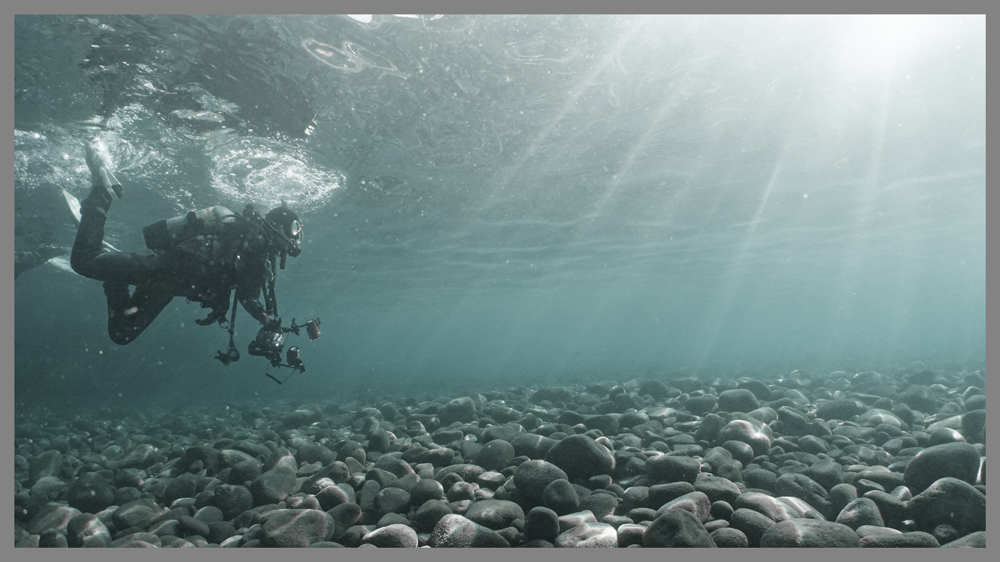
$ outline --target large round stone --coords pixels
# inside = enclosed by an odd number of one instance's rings
[[[656,518],[647,528],[643,535],[643,547],[649,548],[662,547],[700,547],[715,548],[716,546],[701,521],[688,511],[681,509],[671,509]]]
[[[824,402],[817,407],[815,412],[817,417],[824,420],[849,420],[855,416],[864,412],[867,408],[863,403],[855,399],[837,399]]]
[[[544,490],[552,481],[560,479],[568,479],[567,474],[557,466],[544,460],[529,460],[520,464],[516,470],[513,477],[516,490],[532,503],[537,505],[543,503]]]
[[[947,477],[954,478],[975,485],[980,467],[980,458],[977,448],[973,445],[961,442],[956,442],[929,447],[920,452],[907,464],[904,474],[905,483],[914,494],[918,494],[938,479]]]
[[[382,548],[416,548],[418,545],[418,539],[417,532],[412,528],[403,524],[392,524],[373,531],[364,536],[362,540],[362,544],[370,544]]]
[[[545,460],[563,470],[567,475],[569,479],[587,479],[592,476],[603,474],[611,474],[615,467],[615,456],[606,448],[587,435],[575,434],[564,438],[557,443],[546,453]]]
[[[256,505],[264,505],[277,503],[285,499],[293,492],[296,482],[296,472],[286,467],[281,465],[265,472],[251,483],[250,490]]]
[[[440,519],[431,534],[428,545],[434,548],[486,548],[509,547],[510,543],[495,531],[474,522],[458,514],[449,514]]]
[[[788,519],[768,528],[760,538],[760,548],[810,547],[815,548],[860,548],[860,541],[858,535],[849,527],[839,523],[809,519]]]
[[[537,540],[544,540],[550,542],[554,542],[556,538],[560,533],[560,527],[557,513],[548,508],[539,506],[531,509],[527,514],[524,525],[524,537],[526,541]]]
[[[93,476],[79,478],[71,485],[67,496],[68,504],[84,513],[96,514],[110,506],[114,502],[115,489],[101,478]]]
[[[334,528],[334,521],[331,515],[315,509],[282,509],[268,512],[266,520],[262,525],[259,537],[262,544],[269,547],[306,547],[316,542],[324,541],[328,535],[332,535]]]
[[[467,397],[462,397],[451,400],[441,408],[440,417],[443,424],[447,425],[456,421],[464,423],[470,422],[474,420],[476,411],[475,404],[471,398]]]
[[[516,455],[521,456],[525,456],[531,459],[543,459],[548,451],[558,442],[548,437],[532,433],[521,433],[514,437],[511,442]]]
[[[614,527],[605,523],[587,522],[570,529],[555,537],[554,546],[562,548],[616,548],[618,544],[618,534]]]
[[[929,532],[939,525],[946,524],[955,528],[962,535],[985,530],[986,514],[986,496],[967,482],[953,478],[946,477],[934,482],[919,494],[910,499],[906,506],[907,516],[915,521],[921,529]]]
[[[648,476],[658,482],[668,483],[675,482],[683,482],[694,483],[702,464],[696,459],[690,457],[664,454],[652,458],[646,461],[645,466]]]
[[[475,464],[479,465],[487,470],[492,470],[499,471],[507,468],[512,460],[515,456],[515,449],[513,445],[507,441],[499,439],[495,439],[486,443],[475,457]]]
[[[522,509],[517,503],[506,500],[481,500],[473,503],[465,515],[466,518],[489,529],[498,530],[508,527],[514,520],[519,519],[523,520],[525,516]]]
[[[576,490],[570,482],[564,479],[560,479],[552,482],[547,486],[543,494],[543,502],[545,506],[550,508],[560,515],[576,512],[580,510],[580,500]]]
[[[753,392],[747,389],[733,389],[720,392],[718,400],[719,409],[726,412],[750,412],[759,407],[759,403]]]
[[[852,501],[842,509],[835,522],[843,524],[856,531],[859,527],[867,525],[880,527],[884,526],[884,522],[878,506],[870,499],[866,497],[862,497]]]
[[[723,427],[716,438],[716,442],[723,443],[730,440],[743,442],[751,446],[755,455],[764,455],[771,446],[772,436],[771,428],[754,418],[732,420]]]
[[[219,485],[214,490],[214,494],[212,498],[213,505],[219,508],[223,513],[225,519],[230,520],[253,507],[253,496],[249,489],[241,485]]]

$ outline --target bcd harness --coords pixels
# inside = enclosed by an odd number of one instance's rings
[[[269,251],[265,261],[266,277],[261,287],[264,296],[265,312],[274,317],[278,316],[275,287],[277,259],[280,254],[283,268],[285,255],[294,244],[268,223],[248,203],[242,216],[218,205],[169,219],[161,220],[142,229],[147,247],[156,252],[177,249],[193,254],[203,255],[206,248],[212,254],[221,246],[219,239],[223,232],[223,221],[231,217],[251,225],[252,229],[264,235],[268,240],[274,240],[269,234],[277,234],[290,248],[279,248],[277,252]],[[225,364],[239,360],[239,353],[234,343],[235,321],[239,293],[234,292],[230,318],[228,322],[229,344],[226,354],[219,352],[217,358]],[[221,304],[216,300],[203,302],[201,306],[213,308],[205,319],[194,321],[200,325],[207,325],[218,320],[220,326],[226,325],[225,308],[229,305],[227,297]],[[234,270],[240,267],[239,261],[245,254],[250,241],[250,233],[243,234],[243,243],[232,265]],[[227,285],[230,292],[239,287],[235,278]],[[213,256],[209,256],[209,261],[214,263]],[[200,237],[204,238],[204,242],[196,240]]]

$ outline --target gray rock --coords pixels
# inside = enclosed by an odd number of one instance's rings
[[[986,535],[985,531],[977,531],[979,532],[972,533],[954,541],[942,545],[942,547],[955,548],[986,548]]]
[[[826,512],[831,505],[828,498],[829,495],[825,488],[804,474],[792,473],[787,473],[778,477],[774,489],[777,494],[783,496],[790,496],[801,499],[822,512]]]
[[[156,447],[150,444],[140,444],[127,451],[123,457],[118,461],[116,465],[118,469],[131,468],[144,469],[149,467],[157,462],[156,453]]]
[[[109,545],[112,541],[112,537],[107,527],[97,516],[90,513],[82,513],[69,520],[66,527],[66,534],[67,542],[69,547],[80,547],[89,541],[93,545]]]
[[[164,494],[164,501],[166,505],[169,505],[179,498],[194,497],[197,493],[197,487],[199,476],[192,474],[184,474],[173,479],[167,484]]]
[[[515,502],[504,500],[481,500],[473,503],[464,516],[475,523],[494,530],[499,530],[510,526],[513,521],[519,519],[523,520],[525,516],[521,507]]]
[[[285,466],[278,466],[269,470],[253,481],[249,489],[253,497],[255,505],[265,505],[280,502],[293,493],[296,483],[296,476],[295,471]]]
[[[760,548],[769,548],[804,547],[815,548],[860,548],[860,540],[855,531],[845,525],[833,522],[810,519],[789,519],[776,524],[765,531],[760,540]]]
[[[180,517],[179,522],[184,536],[199,535],[203,537],[207,537],[210,531],[208,524],[193,517],[184,515]]]
[[[392,487],[386,487],[379,490],[375,497],[374,504],[375,509],[381,516],[390,513],[405,513],[411,501],[411,495],[403,489]]]
[[[327,512],[333,520],[334,524],[334,529],[331,536],[332,540],[339,540],[344,533],[358,521],[361,515],[361,509],[356,503],[346,503],[337,506]]]
[[[535,505],[542,504],[545,488],[553,481],[559,479],[568,479],[567,474],[561,469],[552,463],[542,460],[530,460],[522,463],[518,466],[513,476],[514,483],[519,493],[530,502]]]
[[[569,390],[563,387],[548,387],[546,388],[540,388],[531,395],[530,401],[536,404],[546,400],[554,403],[558,401],[565,402],[571,402],[574,394]]]
[[[282,424],[286,427],[292,429],[312,424],[322,420],[322,415],[314,410],[302,408],[293,411],[282,416]]]
[[[717,400],[716,396],[710,395],[702,395],[688,398],[682,406],[692,414],[700,416],[714,411],[717,407]]]
[[[441,408],[440,417],[443,424],[447,425],[456,421],[466,423],[473,421],[476,417],[476,409],[475,404],[471,398],[467,397],[462,397],[451,400]]]
[[[929,533],[918,531],[890,535],[880,534],[870,534],[860,537],[860,543],[862,548],[935,548],[940,546],[936,538]]]
[[[436,480],[428,478],[419,480],[410,491],[412,505],[421,505],[429,500],[442,500],[445,496],[442,484]]]
[[[266,513],[264,522],[261,526],[260,540],[263,545],[269,547],[287,548],[292,547],[306,547],[313,543],[327,540],[334,530],[334,520],[329,514],[313,509],[277,509]]]
[[[726,412],[749,412],[754,410],[760,406],[757,398],[749,389],[733,389],[724,391],[719,394],[718,403],[719,409]]]
[[[228,479],[229,483],[239,485],[243,485],[247,482],[251,482],[258,478],[262,473],[261,467],[261,463],[255,460],[240,462],[231,467]]]
[[[867,410],[866,405],[855,399],[838,399],[828,401],[821,404],[816,408],[816,416],[824,420],[849,420]]]
[[[241,485],[227,485],[223,484],[216,487],[212,498],[212,504],[219,508],[222,512],[225,520],[230,520],[253,507],[253,496],[249,489]]]
[[[140,499],[123,504],[118,507],[112,515],[112,522],[117,530],[126,529],[132,527],[137,527],[146,530],[163,511],[154,501],[144,499]]]
[[[690,457],[669,455],[664,454],[648,459],[645,464],[646,472],[651,478],[658,482],[683,482],[694,483],[702,464],[696,459]]]
[[[897,397],[898,401],[905,403],[911,408],[927,414],[932,414],[937,412],[937,399],[931,390],[927,386],[916,384],[911,385]]]
[[[724,501],[730,504],[734,503],[741,494],[741,490],[729,479],[708,474],[701,474],[694,482],[694,487],[696,491],[704,492],[711,502]]]
[[[986,496],[965,481],[947,477],[936,481],[919,494],[915,496],[907,502],[907,516],[916,522],[920,530],[929,531],[942,524],[951,525],[962,535],[985,530],[986,514]]]
[[[560,533],[560,528],[558,514],[551,509],[544,507],[535,507],[530,510],[525,518],[524,529],[525,541],[542,540],[552,543]]]
[[[331,486],[327,486],[315,494],[323,510],[328,511],[341,504],[354,502],[348,494],[342,487],[335,485]]]
[[[78,479],[70,486],[67,496],[68,504],[84,513],[97,513],[113,504],[115,489],[102,478],[92,475],[88,475]]]
[[[754,492],[748,492],[741,495],[732,506],[737,510],[744,509],[752,510],[759,513],[775,522],[780,522],[789,518],[785,508],[776,498],[765,494]]]
[[[587,435],[575,434],[561,440],[548,450],[545,456],[545,460],[563,470],[570,479],[581,479],[585,480],[592,476],[603,474],[611,474],[615,467],[615,456],[606,448]]]
[[[483,447],[475,457],[475,464],[479,465],[487,470],[493,470],[498,471],[508,467],[515,456],[515,449],[512,444],[504,440],[499,439],[495,439],[483,445]]]
[[[63,467],[63,455],[57,450],[49,449],[31,459],[29,471],[29,483],[33,484],[41,478],[48,476],[58,476],[62,473]]]
[[[980,467],[980,455],[975,446],[967,443],[947,443],[926,448],[915,456],[907,465],[904,474],[905,482],[914,494],[918,494],[938,479],[947,477],[955,478],[975,485]]]
[[[158,548],[162,546],[160,537],[146,532],[137,532],[126,535],[114,540],[109,546],[115,548]]]
[[[440,519],[446,515],[453,513],[447,502],[435,499],[425,500],[415,512],[412,519],[417,531],[427,533],[432,532]]]
[[[418,544],[418,539],[417,532],[412,528],[403,524],[394,524],[379,528],[365,535],[362,540],[362,544],[370,544],[382,548],[417,548]]]
[[[400,479],[412,474],[416,471],[405,461],[398,457],[387,455],[383,455],[374,463],[374,468],[387,471]]]
[[[747,419],[735,419],[726,424],[719,432],[715,440],[720,443],[731,440],[743,442],[751,446],[755,455],[765,454],[771,446],[772,434],[770,427],[753,418]]]
[[[701,521],[688,511],[681,509],[671,509],[660,515],[649,525],[643,535],[642,545],[647,548],[662,547],[700,547],[715,548],[716,546]]]
[[[870,498],[862,497],[852,501],[840,511],[835,522],[843,524],[855,530],[864,525],[869,525],[883,527],[884,522],[878,507]]]
[[[730,526],[734,529],[741,531],[749,545],[753,547],[759,547],[761,538],[766,531],[776,523],[773,519],[755,510],[744,508],[740,508],[735,510],[729,520]]]
[[[575,489],[570,482],[564,479],[559,479],[551,482],[545,489],[543,493],[543,501],[544,505],[561,515],[575,512],[580,509],[580,500]]]
[[[561,516],[558,517],[560,532],[561,533],[584,523],[596,523],[597,520],[593,513],[588,511],[583,511]]]
[[[487,548],[510,547],[510,543],[495,531],[478,524],[458,514],[449,514],[440,519],[431,534],[428,545],[434,548]]]
[[[745,548],[749,546],[749,541],[744,532],[734,528],[728,527],[724,527],[715,530],[710,533],[710,537],[718,548]]]
[[[842,465],[831,459],[827,458],[813,464],[808,468],[804,474],[823,487],[828,490],[839,484],[843,483],[844,479],[844,473]]]
[[[457,474],[463,481],[472,483],[485,471],[484,468],[473,464],[454,464],[441,469],[435,474],[434,479],[443,482],[444,476],[453,472]]]
[[[756,488],[766,490],[773,491],[778,475],[771,471],[760,468],[750,468],[742,470],[742,475],[744,483],[747,487]]]
[[[73,518],[80,515],[80,511],[74,508],[60,505],[50,505],[41,509],[30,521],[27,528],[29,533],[37,535],[41,535],[47,532],[53,532],[65,535],[68,524]]]
[[[208,524],[209,528],[209,533],[204,537],[212,544],[221,544],[226,540],[235,535],[236,530],[235,526],[231,523],[223,521],[216,521]]]
[[[657,484],[649,487],[646,496],[646,502],[636,507],[649,507],[657,509],[663,505],[680,497],[695,491],[694,485],[686,481],[680,481],[667,484]]]
[[[615,513],[620,502],[618,496],[608,493],[592,493],[581,501],[579,509],[584,510],[591,511],[599,521],[603,521],[605,517],[609,516]]]
[[[700,522],[704,523],[710,519],[711,509],[711,503],[706,495],[703,492],[695,491],[677,498],[661,506],[656,512],[657,519],[669,510],[683,510],[692,513]]]
[[[605,523],[591,523],[582,524],[572,528],[558,535],[554,542],[554,546],[562,548],[616,548],[618,544],[618,534],[614,527]]]

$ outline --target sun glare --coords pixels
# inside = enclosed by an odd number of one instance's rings
[[[838,47],[835,55],[843,71],[857,75],[872,74],[882,74],[889,71],[897,70],[910,63],[922,53],[934,39],[934,18],[930,16],[910,15],[871,15],[851,18],[845,27],[845,34]]]

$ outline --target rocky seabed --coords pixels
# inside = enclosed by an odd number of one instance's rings
[[[685,378],[510,389],[420,400],[410,397],[368,404],[220,407],[213,411],[72,415],[16,416],[15,544],[19,547],[251,547],[584,547],[588,548],[683,547],[985,547],[985,372],[947,372],[912,369],[891,374],[834,372],[825,376],[796,371],[774,380]]]

